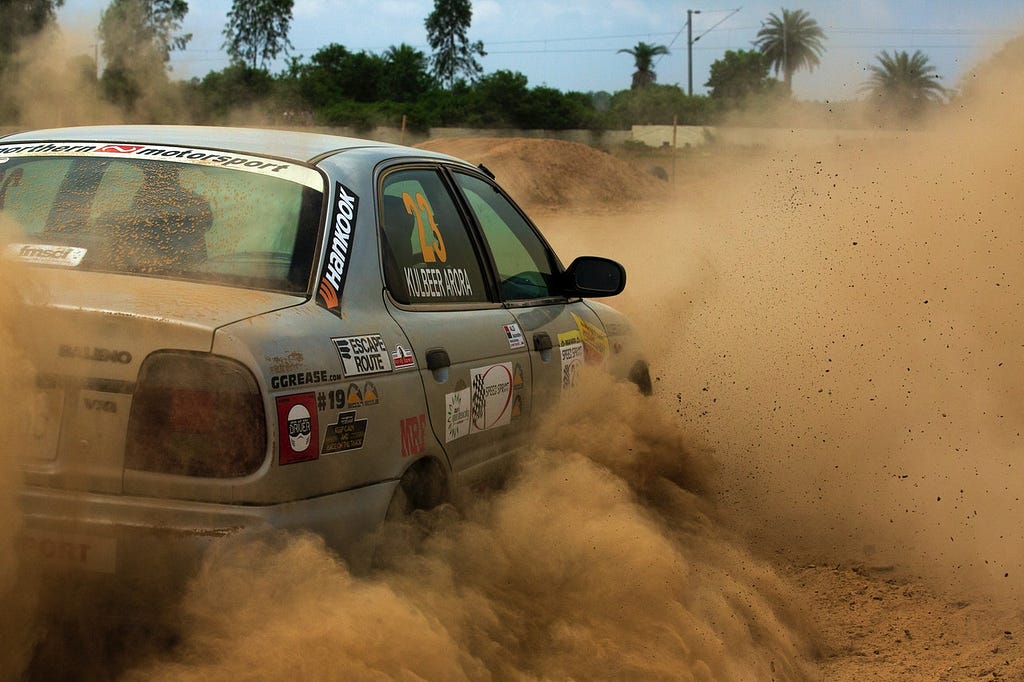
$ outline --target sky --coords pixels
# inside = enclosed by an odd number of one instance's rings
[[[617,51],[633,47],[640,41],[667,46],[671,52],[656,61],[657,82],[688,88],[688,53],[692,52],[693,94],[705,94],[710,65],[728,50],[750,49],[762,21],[782,8],[806,10],[826,32],[825,52],[816,71],[796,73],[793,93],[801,99],[834,100],[857,98],[857,89],[866,79],[866,69],[881,51],[920,50],[933,62],[944,86],[955,87],[967,71],[1008,39],[1024,32],[1024,2],[1020,0],[979,0],[972,2],[909,0],[810,0],[782,5],[776,0],[691,1],[653,0],[472,0],[473,20],[467,37],[483,42],[487,55],[479,60],[486,74],[503,69],[524,73],[531,87],[543,85],[563,91],[616,91],[628,88],[634,67],[632,56]],[[295,0],[291,30],[292,56],[307,57],[332,42],[354,51],[383,52],[390,46],[405,43],[430,54],[424,23],[434,6],[433,0]],[[187,48],[172,55],[173,75],[180,78],[198,77],[229,64],[221,45],[230,0],[192,0],[183,30],[194,35]],[[75,34],[83,52],[93,53],[98,16],[109,0],[67,0],[57,19],[64,30]],[[688,50],[687,10],[692,10],[692,50]],[[284,60],[268,65],[273,72],[283,69]]]

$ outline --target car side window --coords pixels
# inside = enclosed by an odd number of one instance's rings
[[[458,303],[489,302],[489,297],[479,259],[468,230],[450,193],[436,169],[404,169],[390,173],[383,179],[381,197],[382,252],[386,285],[394,298],[401,303]]]
[[[553,254],[522,215],[495,187],[478,177],[461,173],[455,173],[456,182],[462,190],[483,232],[498,271],[501,287],[502,300],[523,300],[556,296],[560,295],[557,284],[558,263]]]

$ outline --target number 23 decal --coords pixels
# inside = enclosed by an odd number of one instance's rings
[[[446,262],[446,250],[443,238],[435,220],[431,206],[423,194],[417,192],[415,198],[406,192],[401,195],[407,212],[416,218],[422,256],[425,263],[437,262]],[[433,242],[429,244],[426,230],[427,223],[433,236]]]

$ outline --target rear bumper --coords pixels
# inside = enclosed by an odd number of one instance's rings
[[[398,481],[389,481],[320,497],[275,505],[249,506],[143,498],[26,487],[21,490],[22,527],[17,542],[22,565],[43,570],[78,570],[98,575],[110,574],[119,580],[175,582],[191,574],[208,547],[217,540],[241,532],[280,531],[308,531],[322,535],[328,546],[356,565],[369,558],[352,554],[368,548],[362,541],[378,527],[384,516]]]

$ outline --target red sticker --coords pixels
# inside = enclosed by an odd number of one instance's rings
[[[145,148],[141,145],[114,144],[108,144],[96,150],[99,153],[132,153]]]
[[[406,457],[421,454],[426,450],[425,440],[426,432],[426,418],[424,414],[419,415],[401,420],[401,453],[402,457]]]
[[[319,453],[319,436],[315,395],[310,393],[276,397],[279,428],[279,464],[282,465],[318,459]]]

